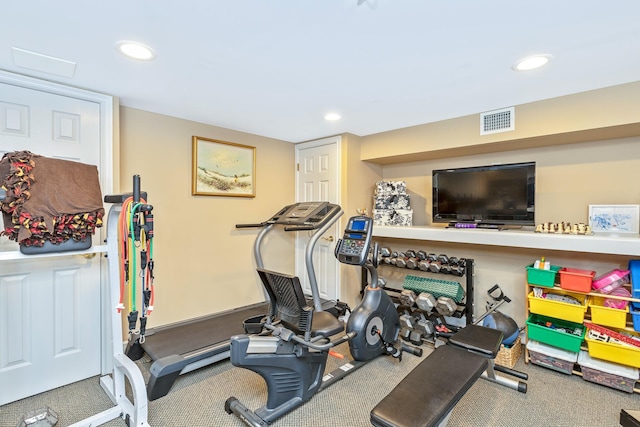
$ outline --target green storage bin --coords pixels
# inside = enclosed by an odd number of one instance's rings
[[[556,278],[558,271],[563,267],[551,265],[550,270],[546,270],[533,267],[534,263],[526,267],[527,273],[527,281],[530,285],[534,285],[546,287],[553,287],[556,282]]]
[[[561,320],[536,314],[531,314],[527,320],[527,335],[529,339],[537,341],[573,352],[578,352],[585,337],[586,329],[584,325]],[[561,331],[562,328],[568,331],[579,331],[579,334]],[[555,328],[544,326],[549,321]]]
[[[430,293],[436,298],[443,296],[452,298],[457,303],[461,303],[464,298],[464,290],[460,284],[460,283],[452,281],[407,275],[404,280],[402,288],[412,290],[417,294],[424,292]]]

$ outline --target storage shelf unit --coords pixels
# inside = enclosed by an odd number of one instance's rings
[[[410,227],[390,226],[373,226],[373,237],[407,240],[430,241],[452,243],[507,247],[564,251],[583,253],[608,254],[636,257],[640,257],[640,235],[616,235],[610,234],[576,235],[539,233],[527,230],[513,229],[498,230],[492,229],[456,229],[437,226],[414,226]],[[525,299],[527,305],[526,310],[527,316],[529,312],[527,296],[534,286],[527,283]],[[572,373],[582,376],[577,363]],[[640,381],[634,387],[634,393],[640,393]],[[525,347],[525,362],[529,363],[529,354]],[[638,299],[618,297],[617,298],[640,302]],[[603,294],[591,292],[587,295],[595,296]],[[631,322],[627,322],[627,329],[632,330]],[[552,288],[542,287],[546,289],[562,289],[558,287]]]
[[[567,291],[558,286],[549,287],[527,283],[526,286],[526,295],[529,295],[533,288],[541,288],[548,292],[558,291],[560,292]],[[624,300],[631,302],[640,302],[640,299],[611,295],[605,295],[609,298]],[[598,292],[592,292],[584,293],[573,291],[569,291],[573,293],[586,295],[592,297],[599,296],[603,296],[603,294]],[[634,331],[631,319],[630,314],[627,314],[627,320],[625,330]],[[572,371],[573,375],[583,376],[582,375],[579,364],[576,362]],[[530,363],[530,357],[528,349],[525,347],[524,351],[525,359],[525,363]],[[637,381],[633,389],[634,393],[640,393],[640,381]],[[588,310],[585,315],[585,321],[591,321],[590,311]],[[529,315],[529,299],[525,297],[526,305],[526,311]],[[582,351],[588,351],[588,349],[584,343],[580,346]]]

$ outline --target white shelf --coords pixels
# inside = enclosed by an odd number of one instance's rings
[[[566,251],[623,255],[640,256],[640,235],[620,235],[598,234],[586,236],[582,235],[550,234],[519,230],[467,229],[462,229],[428,226],[403,227],[399,226],[373,226],[373,237],[380,237],[471,244]]]
[[[0,261],[22,260],[26,260],[36,258],[48,258],[53,257],[68,256],[92,254],[107,253],[107,245],[96,245],[98,246],[93,246],[87,250],[79,251],[55,252],[42,254],[25,255],[19,251],[10,251],[0,252]]]

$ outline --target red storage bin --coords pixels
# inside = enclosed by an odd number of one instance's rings
[[[559,270],[560,280],[560,287],[563,289],[580,292],[587,293],[591,291],[593,279],[595,275],[595,271],[567,268],[563,268]]]

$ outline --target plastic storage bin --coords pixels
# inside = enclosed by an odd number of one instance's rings
[[[592,282],[595,275],[595,271],[584,270],[569,268],[563,268],[559,270],[560,280],[560,287],[566,290],[581,292],[586,293],[590,292],[592,288]]]
[[[630,312],[632,316],[633,326],[634,330],[640,332],[640,311],[631,310]]]
[[[626,324],[627,313],[629,313],[628,306],[623,309],[608,307],[606,305],[606,298],[602,297],[592,297],[589,301],[588,305],[590,310],[592,322],[604,326],[608,326],[616,328],[624,328]]]
[[[580,351],[578,358],[578,363],[581,367],[582,375],[585,380],[630,393],[632,393],[636,382],[639,378],[639,374],[638,369],[610,362],[608,362],[592,358],[586,351]]]
[[[573,304],[535,296],[533,291],[529,293],[528,297],[529,305],[529,311],[533,313],[577,323],[582,323],[587,309],[588,298],[585,294],[574,293],[558,290],[552,290],[549,294],[572,297],[578,300],[581,304]]]
[[[632,297],[640,300],[640,260],[630,260],[628,264],[628,268],[630,271],[630,277],[632,288]],[[640,310],[640,307],[637,308]]]
[[[564,321],[535,314],[530,314],[526,322],[528,339],[537,341],[575,353],[579,351],[585,335],[586,329],[583,325]]]
[[[609,342],[600,341],[592,338],[587,334],[585,340],[587,344],[589,355],[595,358],[633,367],[640,368],[640,347]]]
[[[604,274],[594,279],[592,283],[592,288],[597,291],[601,293],[607,294],[611,292],[625,284],[629,283],[630,270],[623,270],[615,269]]]
[[[532,285],[542,286],[547,287],[552,287],[554,286],[557,273],[561,268],[560,266],[555,266],[551,265],[550,270],[546,270],[538,268],[533,267],[534,263],[526,267],[527,271],[527,282]]]
[[[527,348],[529,352],[529,356],[532,363],[567,374],[571,375],[576,361],[578,357],[578,353],[564,350],[548,345],[539,342],[534,340],[529,340],[527,344]]]

